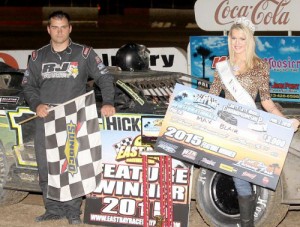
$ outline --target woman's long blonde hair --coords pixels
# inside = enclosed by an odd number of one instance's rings
[[[246,50],[246,70],[248,69],[252,69],[255,63],[259,58],[256,53],[255,50],[256,45],[255,40],[255,38],[252,31],[246,26],[242,24],[240,24],[234,23],[231,27],[229,31],[228,38],[229,59],[229,60],[232,66],[235,58],[233,48],[232,50],[231,39],[232,31],[235,30],[243,31],[246,37],[246,43],[247,41]]]

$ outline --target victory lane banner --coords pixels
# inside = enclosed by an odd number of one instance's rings
[[[294,131],[290,120],[256,109],[251,108],[232,101],[203,92],[180,84],[176,84],[173,94],[173,98],[170,103],[163,121],[158,138],[154,147],[156,151],[165,153],[180,160],[186,161],[245,180],[261,186],[275,190],[279,177],[284,165],[285,160]]]
[[[58,106],[51,108],[48,115],[45,119],[45,138],[46,150],[48,165],[48,198],[60,201],[66,201],[91,193],[97,186],[100,180],[100,174],[102,169],[101,160],[100,132],[99,128],[97,111],[96,106],[94,92],[92,91],[85,94]]]
[[[140,152],[145,151],[153,152],[153,144],[146,144],[142,143],[141,128],[143,127],[142,123],[142,115],[138,114],[117,113],[113,116],[103,119],[103,124],[104,130],[101,130],[101,134],[103,162],[103,169],[100,182],[96,189],[90,194],[86,198],[84,222],[89,224],[105,226],[144,226],[144,215],[149,215],[149,226],[156,226],[156,216],[160,214],[159,160],[158,156],[148,157],[148,163],[149,199],[150,205],[149,214],[144,214],[142,158]],[[191,177],[192,169],[190,164],[178,160],[172,159],[172,194],[174,217],[173,223],[175,227],[183,227],[188,226],[188,221],[190,206],[190,197]],[[143,124],[149,124],[148,118]]]

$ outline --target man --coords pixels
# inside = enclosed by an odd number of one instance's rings
[[[86,93],[86,83],[89,77],[93,78],[96,84],[100,87],[103,98],[103,104],[101,108],[101,114],[107,117],[115,114],[114,101],[114,92],[113,77],[107,73],[108,71],[100,58],[92,48],[72,42],[69,36],[72,30],[72,26],[70,23],[70,18],[67,13],[60,11],[56,11],[51,14],[48,21],[47,30],[51,38],[50,43],[33,52],[24,76],[23,82],[25,98],[29,105],[31,110],[36,112],[38,118],[36,118],[35,147],[36,158],[38,166],[40,186],[42,190],[46,213],[36,218],[36,222],[61,219],[66,217],[70,224],[80,224],[80,209],[82,198],[78,198],[65,202],[56,201],[47,198],[48,175],[45,142],[44,122],[43,118],[47,116],[50,105],[60,104]]]

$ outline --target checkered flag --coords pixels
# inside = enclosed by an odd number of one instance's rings
[[[132,138],[128,137],[129,138],[126,138],[121,141],[120,142],[115,144],[114,146],[117,153],[119,152],[122,146],[130,146],[132,143]]]
[[[94,191],[100,181],[100,174],[102,170],[101,159],[100,132],[99,130],[98,117],[95,101],[95,97],[92,91],[51,109],[45,120],[46,149],[48,165],[48,198],[60,201],[67,201],[90,193]]]

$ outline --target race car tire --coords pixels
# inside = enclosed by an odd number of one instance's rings
[[[28,192],[18,191],[4,189],[4,188],[6,181],[8,170],[7,160],[6,158],[5,149],[1,141],[0,142],[0,206],[4,206],[14,204],[19,202],[25,198],[28,194]]]
[[[232,178],[227,175],[203,168],[200,168],[199,174],[195,183],[197,209],[204,220],[209,226],[214,226],[218,227],[225,226],[236,226],[239,221],[239,211],[237,195]],[[277,226],[284,218],[288,211],[289,206],[285,204],[281,204],[281,183],[278,182],[277,190],[273,191],[257,186],[253,186],[253,189],[256,195],[256,206],[254,214],[255,222],[255,227],[272,226]]]

